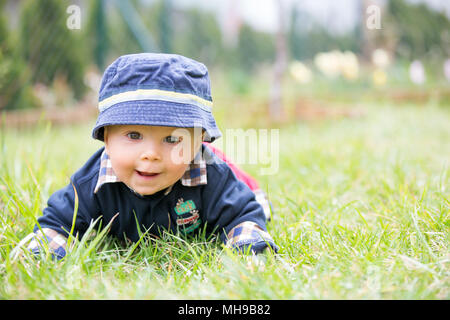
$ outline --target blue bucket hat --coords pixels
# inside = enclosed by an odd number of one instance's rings
[[[221,133],[216,124],[212,112],[212,100],[210,90],[210,82],[206,65],[180,55],[170,54],[142,53],[121,56],[106,69],[103,76],[99,93],[99,115],[92,133],[93,138],[104,141],[104,126],[113,125],[138,125],[169,126],[185,128],[194,127],[201,127],[205,130],[204,141],[211,142],[220,137]]]

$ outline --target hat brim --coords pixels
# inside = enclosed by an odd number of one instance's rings
[[[142,101],[130,101],[118,103],[101,112],[98,117],[96,124],[92,132],[92,138],[104,141],[104,127],[110,125],[140,125],[163,126],[186,128],[201,127],[205,132],[203,141],[211,142],[220,137],[221,133],[217,126],[212,113],[194,105],[156,100],[146,100]]]

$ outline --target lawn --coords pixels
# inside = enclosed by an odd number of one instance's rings
[[[276,209],[267,227],[280,249],[278,255],[267,253],[257,262],[230,252],[215,239],[200,235],[193,239],[168,234],[159,240],[143,238],[139,244],[124,245],[100,232],[75,243],[73,252],[61,261],[46,259],[35,260],[28,255],[15,255],[13,249],[32,229],[50,194],[68,183],[70,176],[101,144],[90,138],[91,123],[73,126],[51,126],[45,123],[26,129],[1,129],[0,142],[0,299],[450,299],[449,217],[450,213],[450,108],[429,103],[425,105],[396,105],[385,102],[363,104],[364,113],[359,117],[328,118],[305,121],[292,121],[279,128],[279,172],[270,176],[261,175],[258,165],[242,165],[257,178]],[[227,125],[226,117],[222,115],[218,125],[224,129]]]

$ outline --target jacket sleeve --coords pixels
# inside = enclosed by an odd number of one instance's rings
[[[260,188],[258,183],[256,179],[251,176],[231,161],[221,150],[209,143],[203,142],[217,157],[226,163],[233,172],[237,179],[243,182],[254,192],[256,200],[260,203],[263,208],[265,215],[267,221],[271,220],[271,215],[274,210],[272,205],[268,198],[266,193]]]
[[[48,248],[52,256],[53,257],[59,260],[66,256],[67,239],[63,234],[59,233],[54,230],[47,228],[43,228],[42,231],[38,230],[33,233],[27,248],[29,251],[36,255],[40,253],[42,248]]]
[[[43,215],[37,219],[37,223],[33,229],[35,236],[28,246],[28,249],[37,254],[44,242],[52,252],[53,256],[59,259],[66,255],[66,245],[68,237],[73,225],[73,235],[81,238],[84,234],[95,217],[98,211],[96,203],[92,195],[92,182],[89,180],[81,183],[76,181],[75,175],[73,176],[70,183],[65,187],[57,191],[51,195],[47,203],[47,207],[43,211]]]
[[[238,180],[230,168],[224,163],[220,163],[209,166],[207,171],[208,177],[208,182],[203,192],[203,202],[208,226],[215,228],[220,235],[221,239],[226,245],[241,251],[246,250],[250,245],[250,250],[258,254],[268,247],[278,252],[278,248],[275,244],[271,236],[267,233],[265,213],[260,203],[256,201],[255,195],[246,184]]]

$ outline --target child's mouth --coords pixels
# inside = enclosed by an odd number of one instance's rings
[[[136,169],[137,174],[142,177],[145,178],[153,178],[159,175],[159,173],[145,172],[137,170]]]

